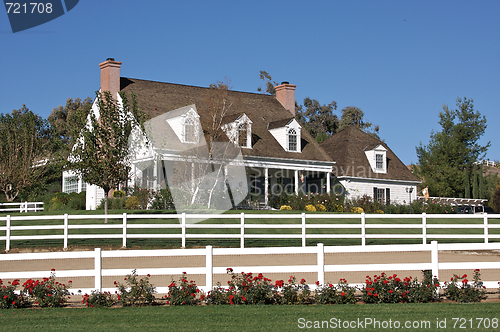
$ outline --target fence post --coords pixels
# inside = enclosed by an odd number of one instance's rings
[[[240,241],[240,247],[243,248],[244,248],[244,244],[245,226],[245,218],[244,213],[241,213],[240,216],[240,222],[241,226],[240,233],[241,234]]]
[[[484,241],[485,243],[489,243],[489,234],[488,215],[485,213],[483,213],[484,223],[484,237],[485,237]]]
[[[423,240],[423,244],[427,244],[427,229],[426,214],[424,211],[422,214],[422,228]]]
[[[365,246],[366,244],[366,219],[364,211],[362,214],[361,212],[361,234],[362,244],[360,245]]]
[[[123,226],[122,237],[123,235],[122,243],[122,247],[125,248],[126,248],[127,244],[127,213],[123,213]]]
[[[302,221],[302,247],[305,247],[306,245],[306,214],[304,213],[303,212],[301,217]]]
[[[317,254],[318,275],[318,280],[320,285],[323,285],[325,281],[325,269],[324,250],[324,244],[322,243],[318,243],[317,246],[318,251]]]
[[[439,279],[439,269],[438,250],[438,241],[431,241],[431,254],[432,272],[433,276]]]
[[[181,228],[182,242],[181,247],[184,248],[186,247],[186,213],[184,212],[183,211],[182,216],[181,222],[182,230]]]
[[[206,291],[207,293],[211,291],[213,286],[213,247],[209,245],[206,248]]]
[[[64,244],[63,248],[66,249],[67,249],[68,245],[68,214],[64,214]]]
[[[94,266],[95,268],[95,289],[99,292],[103,291],[102,290],[102,263],[101,248],[95,248]]]
[[[11,216],[9,215],[7,215],[6,224],[6,252],[10,251],[10,245],[11,227]]]

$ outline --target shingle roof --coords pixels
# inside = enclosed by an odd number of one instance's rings
[[[352,176],[354,174],[366,174],[362,177],[392,180],[415,181],[419,181],[416,177],[401,161],[385,143],[353,126],[348,126],[321,143],[321,147],[327,152],[336,163],[334,170],[334,174],[339,177],[344,176]],[[381,144],[387,150],[386,154],[387,160],[387,173],[376,173],[367,171],[362,173],[358,172],[360,170],[370,170],[371,166],[364,152],[374,148]],[[356,171],[358,173],[353,172],[353,166]]]
[[[290,152],[285,151],[268,130],[267,126],[269,122],[291,119],[291,115],[274,96],[245,92],[229,91],[229,96],[233,97],[238,100],[238,107],[230,111],[226,116],[236,116],[245,113],[253,123],[252,128],[252,149],[241,148],[243,156],[251,156],[320,161],[333,161],[330,157],[309,134],[306,130],[302,129],[301,133],[302,143],[302,153]],[[202,124],[210,122],[205,101],[207,95],[211,89],[200,87],[152,81],[122,77],[120,81],[121,85],[121,91],[128,95],[133,92],[137,98],[138,104],[145,114],[147,120],[188,105],[195,104]]]

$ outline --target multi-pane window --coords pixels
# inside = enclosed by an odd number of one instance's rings
[[[238,143],[240,147],[248,147],[247,140],[247,124],[246,124],[243,123],[238,126]]]
[[[184,138],[184,142],[195,142],[195,124],[193,119],[191,118],[186,118],[184,125],[184,134],[185,134]]]
[[[65,178],[63,192],[67,193],[78,192],[78,178],[74,176],[72,177]]]
[[[377,200],[380,202],[384,202],[385,200],[385,189],[383,188],[378,188],[377,191]]]
[[[376,154],[376,169],[382,170],[384,167],[383,159],[383,155],[381,154]]]
[[[291,151],[297,151],[297,134],[295,129],[293,128],[291,128],[288,132],[288,150]]]

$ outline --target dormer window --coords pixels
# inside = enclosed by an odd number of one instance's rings
[[[297,133],[295,129],[294,128],[290,128],[288,132],[288,150],[291,151],[297,151]]]
[[[184,128],[184,142],[187,143],[195,143],[196,139],[195,134],[195,123],[193,119],[189,117],[185,117]]]
[[[381,170],[383,170],[384,169],[383,154],[376,154],[376,169]]]
[[[226,116],[223,120],[222,130],[223,130],[231,142],[238,146],[242,148],[252,148],[251,144],[252,130],[252,123],[253,123],[250,119],[244,112],[240,114],[235,114]]]
[[[238,127],[238,145],[241,147],[248,147],[248,127],[246,123],[240,123]]]
[[[370,164],[372,171],[376,173],[387,173],[387,149],[381,144],[379,144],[373,148],[365,150],[365,154]]]
[[[274,121],[268,124],[268,130],[282,147],[285,151],[290,152],[296,152],[300,153],[302,151],[301,142],[301,126],[295,118],[289,118],[291,119],[286,119]]]

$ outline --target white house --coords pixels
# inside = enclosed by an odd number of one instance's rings
[[[332,159],[295,119],[295,86],[285,82],[276,87],[276,96],[243,92],[229,91],[227,97],[234,101],[234,107],[228,109],[220,122],[221,135],[218,140],[226,155],[230,145],[236,149],[230,149],[231,161],[224,164],[225,179],[231,178],[231,174],[239,174],[236,166],[243,166],[245,181],[233,182],[233,186],[245,187],[243,191],[259,196],[266,205],[270,194],[278,194],[285,189],[291,192],[329,192],[331,187],[331,173],[335,163]],[[130,184],[140,184],[156,190],[165,185],[174,183],[181,172],[191,172],[193,178],[197,178],[192,158],[206,152],[208,138],[207,134],[213,121],[207,102],[214,89],[120,77],[121,62],[110,59],[101,64],[101,91],[108,91],[118,100],[118,91],[129,95],[134,92],[140,107],[146,115],[146,135],[150,142],[150,148],[141,155],[133,158],[132,176]],[[87,209],[95,209],[104,195],[101,189],[87,184]],[[63,192],[82,191],[85,185],[78,181],[68,181],[75,178],[70,170],[63,173]],[[221,147],[214,151],[220,154]],[[186,181],[180,183],[186,186]]]
[[[420,182],[416,177],[400,160],[385,143],[353,126],[348,126],[323,142],[321,146],[336,162],[333,168],[333,174],[336,178],[335,181],[342,186],[333,186],[335,191],[344,191],[348,198],[360,197],[366,195],[383,202],[409,203],[410,197],[413,202],[417,195],[417,186]]]

